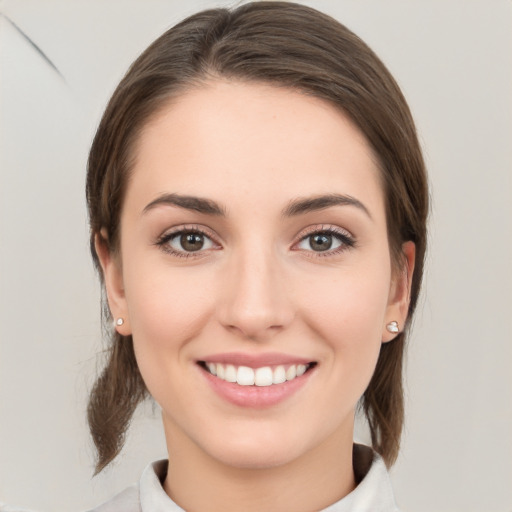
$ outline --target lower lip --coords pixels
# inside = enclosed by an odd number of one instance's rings
[[[201,372],[205,377],[207,381],[214,391],[224,399],[233,404],[241,407],[252,408],[262,408],[274,406],[286,400],[300,390],[307,382],[313,372],[313,368],[309,370],[301,376],[289,381],[279,384],[267,386],[244,386],[222,380],[214,376],[205,369],[200,368]]]

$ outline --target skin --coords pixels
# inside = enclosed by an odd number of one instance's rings
[[[162,108],[145,127],[135,149],[136,160],[122,209],[120,251],[111,255],[98,236],[97,248],[104,271],[111,314],[126,321],[116,329],[124,335],[132,334],[138,364],[149,391],[161,407],[170,461],[164,489],[184,510],[242,510],[304,511],[321,509],[347,495],[355,486],[352,464],[354,410],[373,373],[381,344],[394,338],[385,325],[394,319],[403,327],[406,317],[415,246],[410,242],[404,244],[405,268],[394,273],[387,237],[385,206],[378,165],[365,138],[344,114],[323,101],[285,89],[260,84],[217,81],[189,91]],[[196,361],[208,355],[228,352],[251,354],[279,352],[317,362],[305,385],[285,401],[260,409],[236,406],[213,392]],[[193,227],[207,232],[205,247],[186,258],[169,253],[169,245],[184,252],[177,236],[165,245],[157,245],[163,234]],[[334,193],[357,199],[362,205],[335,205],[290,216],[281,215],[291,201]],[[206,198],[222,206],[225,216],[203,213],[168,204],[148,205],[164,194],[177,194]],[[311,233],[333,228],[352,239],[353,246],[333,237],[334,249],[313,251]]]

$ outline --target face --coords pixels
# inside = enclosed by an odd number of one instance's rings
[[[111,311],[126,322],[116,328],[124,335],[132,334],[138,365],[149,391],[161,407],[170,450],[179,444],[229,466],[259,468],[279,465],[327,451],[340,443],[351,444],[355,408],[373,373],[381,344],[394,337],[384,327],[393,319],[404,325],[408,288],[393,276],[386,226],[385,205],[378,166],[366,140],[348,118],[325,102],[285,89],[258,84],[216,82],[188,92],[167,105],[145,126],[135,151],[136,161],[122,208],[120,252],[116,257],[100,250]]]

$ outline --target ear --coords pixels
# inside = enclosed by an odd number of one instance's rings
[[[120,260],[118,256],[112,253],[108,245],[108,235],[106,229],[102,228],[100,232],[95,235],[95,249],[103,271],[104,280],[109,308],[114,321],[114,327],[121,335],[128,336],[131,332],[127,304],[125,296],[122,271]],[[118,319],[123,319],[121,325],[116,324]]]
[[[395,270],[390,287],[390,291],[383,330],[382,339],[383,343],[391,341],[403,330],[407,317],[409,307],[411,288],[415,262],[415,245],[411,240],[402,244],[403,261],[399,269]],[[388,325],[392,322],[396,322],[398,328],[397,332],[390,332]]]

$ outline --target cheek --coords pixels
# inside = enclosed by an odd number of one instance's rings
[[[384,261],[383,265],[365,266],[364,270],[348,269],[339,272],[339,275],[321,287],[318,282],[313,280],[310,287],[310,301],[304,304],[303,315],[309,326],[324,343],[326,359],[336,379],[347,389],[347,384],[356,399],[363,393],[373,373],[380,350],[382,339],[382,328],[386,313],[389,293],[390,273],[386,269],[390,267]]]
[[[130,321],[134,337],[143,339],[148,343],[168,342],[173,339],[182,339],[193,335],[194,331],[200,324],[202,310],[206,307],[205,298],[198,294],[191,283],[182,282],[178,279],[159,274],[153,281],[148,275],[133,282],[127,290],[127,299]]]
[[[134,345],[137,361],[143,377],[152,394],[158,395],[158,387],[170,385],[166,380],[171,370],[189,362],[188,345],[201,331],[211,315],[214,302],[211,288],[208,284],[208,279],[196,267],[194,275],[182,269],[163,268],[161,262],[150,260],[145,264],[141,265],[129,262],[124,266],[125,290]]]

